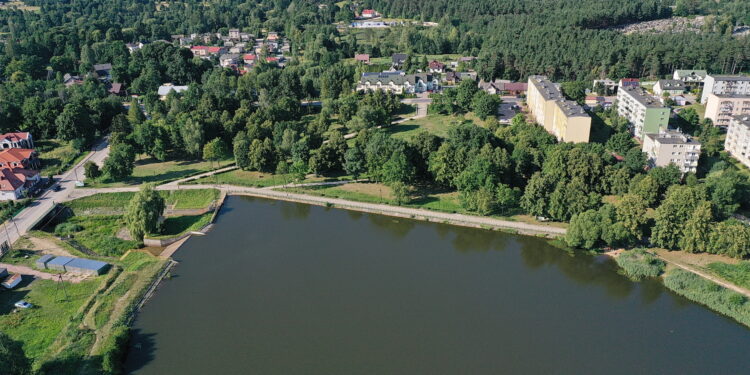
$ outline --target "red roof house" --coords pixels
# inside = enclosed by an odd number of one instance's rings
[[[369,64],[370,62],[370,58],[369,54],[356,54],[355,57],[355,61],[360,62],[364,62],[362,63]]]
[[[0,148],[4,149],[13,148],[27,148],[29,149],[34,147],[32,138],[31,133],[27,132],[15,132],[11,133],[7,133],[0,135]]]

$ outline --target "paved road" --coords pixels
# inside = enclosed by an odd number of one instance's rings
[[[42,196],[37,199],[27,208],[22,211],[10,222],[6,222],[4,228],[0,228],[0,243],[5,242],[12,244],[21,236],[27,232],[53,208],[55,203],[65,201],[73,190],[75,190],[75,181],[79,179],[84,180],[84,174],[83,164],[90,160],[101,165],[108,154],[109,150],[107,141],[103,140],[94,146],[91,152],[73,168],[66,173],[60,176],[54,176],[62,190],[56,192],[51,190],[46,191]]]

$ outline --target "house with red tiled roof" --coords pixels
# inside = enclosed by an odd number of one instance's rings
[[[378,16],[378,14],[375,10],[371,9],[364,9],[361,14],[361,18],[373,18],[377,16]]]
[[[15,148],[25,148],[30,149],[34,147],[33,139],[31,133],[27,132],[15,132],[11,133],[7,133],[0,135],[0,148],[4,149]]]
[[[355,61],[364,63],[365,64],[369,64],[370,62],[370,55],[368,54],[356,54],[355,57]]]
[[[35,151],[32,149],[11,148],[0,151],[0,168],[13,168],[36,169],[39,167],[39,162]]]
[[[442,63],[436,60],[432,60],[434,61],[429,62],[428,67],[430,72],[435,73],[441,73],[443,72],[445,68],[445,64]]]
[[[253,54],[246,54],[244,55],[243,56],[243,60],[246,65],[251,65],[256,61],[257,57],[257,55]]]
[[[40,175],[38,171],[21,168],[2,168],[0,171],[0,200],[16,200],[24,197],[27,191],[35,186],[41,179]]]
[[[212,55],[218,55],[222,53],[226,52],[226,48],[222,47],[212,46],[191,46],[191,50],[195,56],[204,57],[208,57]]]

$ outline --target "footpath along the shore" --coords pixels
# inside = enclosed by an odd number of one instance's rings
[[[434,211],[423,209],[383,204],[367,203],[337,198],[325,197],[287,192],[265,188],[258,188],[218,184],[182,185],[167,184],[156,187],[157,190],[219,189],[230,195],[241,195],[303,203],[378,214],[382,215],[449,224],[461,226],[511,231],[523,234],[553,237],[563,236],[566,232],[564,228],[497,219],[495,218]],[[99,193],[131,191],[137,191],[138,187],[121,188],[76,189],[70,198],[78,198]]]

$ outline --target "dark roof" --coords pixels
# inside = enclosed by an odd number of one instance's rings
[[[58,265],[63,266],[72,261],[75,258],[64,256],[59,256],[52,260],[47,263],[49,265]]]
[[[37,259],[36,263],[46,264],[48,262],[52,259],[56,258],[52,255],[46,254],[48,255],[44,255],[38,259]]]
[[[396,64],[400,64],[404,62],[408,57],[408,55],[406,54],[401,53],[397,53],[392,55],[392,62]]]
[[[74,268],[90,270],[98,271],[108,266],[109,264],[101,261],[86,259],[79,258],[75,258],[64,266],[67,268]]]
[[[427,82],[432,80],[432,75],[423,73],[419,74],[403,74],[382,73],[378,74],[374,74],[362,75],[360,82],[363,83],[377,84],[378,82],[385,83],[393,82],[396,85],[402,85],[407,82],[412,85],[419,81]]]

